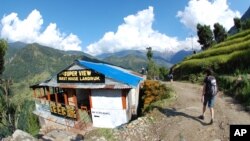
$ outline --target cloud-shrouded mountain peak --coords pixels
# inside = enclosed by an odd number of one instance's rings
[[[124,18],[124,23],[119,25],[116,32],[109,32],[105,33],[103,37],[98,41],[92,44],[87,47],[87,53],[97,55],[104,53],[110,53],[117,52],[123,50],[144,50],[148,47],[151,46],[154,50],[163,52],[167,51],[168,52],[177,52],[185,47],[186,47],[185,43],[191,44],[191,37],[185,41],[178,41],[178,37],[170,37],[166,35],[161,33],[153,28],[152,25],[154,21],[154,8],[151,6],[146,9],[141,11],[140,11],[133,15],[130,15]],[[194,44],[198,47],[200,45]]]

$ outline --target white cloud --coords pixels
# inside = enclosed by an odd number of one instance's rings
[[[51,47],[62,50],[81,50],[81,45],[80,47],[81,42],[79,38],[75,35],[71,33],[68,35],[65,34],[60,32],[55,23],[50,23],[46,28],[44,31],[41,31],[43,23],[43,20],[41,15],[39,11],[37,10],[33,10],[28,16],[26,19],[22,20],[19,19],[17,13],[12,13],[8,15],[3,17],[1,21],[0,31],[1,38],[3,38],[7,39],[12,42],[17,41],[21,41],[27,43],[34,43],[34,42]]]
[[[211,29],[213,28],[214,23],[220,22],[219,23],[221,24],[228,30],[234,25],[233,18],[237,17],[241,17],[239,12],[231,10],[228,5],[227,0],[212,0],[214,1],[208,0],[190,0],[188,4],[183,11],[178,11],[177,15],[180,19],[181,23],[182,23],[187,27],[193,30],[194,31],[196,31],[196,26],[198,23],[203,24],[210,25]]]
[[[157,31],[152,28],[152,26],[154,19],[153,7],[148,7],[150,8],[140,11],[134,15],[130,15],[124,18],[124,23],[118,26],[117,32],[109,32],[105,33],[103,37],[97,42],[89,45],[86,52],[92,55],[98,55],[102,53],[111,53],[123,50],[133,49],[136,50],[145,50],[147,46],[151,46],[155,50],[163,52],[163,51],[172,52],[174,53],[182,49],[186,49],[191,48],[191,40],[180,41],[175,37],[170,37]],[[200,49],[199,45],[195,47]],[[198,45],[195,42],[194,45]]]

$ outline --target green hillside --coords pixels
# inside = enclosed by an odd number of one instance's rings
[[[29,88],[29,86],[35,84],[39,82],[47,79],[54,75],[59,71],[71,64],[74,60],[84,58],[91,61],[91,58],[87,57],[84,53],[80,52],[72,52],[62,51],[51,48],[37,44],[29,44],[20,48],[19,44],[10,44],[7,53],[5,57],[5,70],[3,74],[4,78],[11,79],[14,81],[12,88],[14,94],[17,99],[16,100],[24,99],[29,98],[32,92]]]
[[[119,66],[129,69],[139,72],[143,66],[145,68],[147,66],[147,62],[146,58],[142,58],[141,56],[138,56],[130,54],[123,57],[111,56],[110,56],[104,59],[104,61],[114,64],[118,66]]]
[[[145,53],[145,56],[133,54],[129,54],[124,56],[112,55],[103,59],[103,61],[108,62],[115,65],[120,66],[124,68],[128,69],[138,72],[140,72],[143,66],[145,68],[147,67],[147,63],[148,61]],[[173,65],[169,63],[165,60],[165,59],[159,56],[157,56],[153,57],[153,59],[156,64],[160,66],[164,66],[164,67],[168,68]]]
[[[245,30],[247,31],[244,31],[229,37],[223,42],[219,44],[217,44],[206,50],[191,56],[186,57],[183,61],[177,64],[173,67],[175,76],[175,78],[182,79],[189,79],[190,77],[191,76],[199,74],[206,68],[210,67],[211,68],[218,74],[230,75],[240,71],[240,72],[245,73],[249,72],[250,68],[250,34],[250,30]]]

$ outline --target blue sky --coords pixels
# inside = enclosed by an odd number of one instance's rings
[[[95,55],[108,52],[110,53],[126,49],[143,49],[147,46],[152,46],[154,50],[174,52],[184,49],[190,50],[190,43],[193,42],[194,48],[199,49],[199,44],[195,41],[197,40],[195,26],[198,22],[203,24],[207,24],[212,26],[215,21],[218,21],[228,28],[232,25],[232,18],[236,16],[240,16],[247,10],[250,5],[250,0],[72,0],[70,1],[62,0],[0,0],[1,4],[0,13],[1,22],[0,27],[1,32],[0,37],[7,39],[11,42],[14,41],[21,41],[29,43],[35,42],[63,50],[80,50]]]

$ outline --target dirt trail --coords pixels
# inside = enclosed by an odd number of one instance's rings
[[[210,112],[208,108],[205,114],[205,120],[201,120],[197,118],[201,113],[202,111],[201,95],[202,89],[201,85],[187,83],[177,82],[169,83],[169,82],[165,85],[170,85],[175,91],[177,96],[171,103],[171,104],[165,107],[154,107],[152,111],[144,116],[137,119],[125,125],[120,128],[113,130],[113,134],[110,136],[113,140],[124,141],[229,141],[229,125],[234,124],[250,124],[250,114],[244,111],[242,107],[234,102],[230,97],[224,95],[220,91],[216,98],[215,107],[215,122],[211,125],[209,124],[210,120]],[[106,140],[102,137],[95,137],[95,134],[90,134],[84,137],[87,140],[93,141],[97,139]]]
[[[235,103],[233,99],[227,96],[220,92],[216,98],[215,107],[215,123],[211,125],[207,124],[210,122],[210,112],[208,108],[205,115],[205,120],[200,120],[197,118],[201,113],[202,104],[200,100],[201,98],[202,86],[194,84],[177,82],[171,83],[173,84],[167,83],[167,85],[172,85],[177,95],[177,99],[175,103],[168,108],[163,109],[164,114],[168,117],[164,123],[168,125],[169,124],[168,128],[168,132],[165,132],[166,135],[161,139],[173,141],[176,140],[181,141],[179,140],[192,141],[217,141],[219,140],[224,141],[229,140],[229,125],[234,124],[250,124],[250,114],[244,111],[240,105]]]

